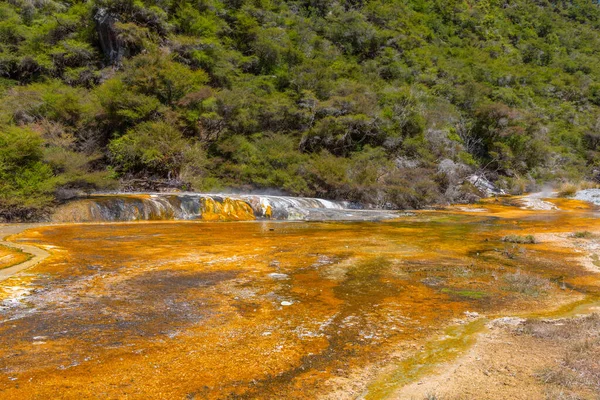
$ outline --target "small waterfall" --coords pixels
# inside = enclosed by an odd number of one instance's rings
[[[335,202],[323,199],[279,196],[267,196],[241,195],[237,197],[246,202],[251,206],[255,213],[256,217],[261,218],[283,220],[302,220],[308,218],[312,210],[318,209],[343,210],[348,208],[348,203],[344,202]]]
[[[104,222],[129,221],[174,220],[240,221],[260,219],[291,220],[307,220],[317,210],[347,210],[349,203],[332,201],[314,198],[299,198],[282,196],[238,195],[183,193],[153,193],[147,194],[137,193],[135,194],[96,194],[89,197],[71,201],[59,207],[52,218],[52,222]]]

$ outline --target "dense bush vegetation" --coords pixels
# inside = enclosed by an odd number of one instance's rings
[[[4,216],[36,216],[55,200],[80,190],[99,190],[120,186],[136,188],[136,182],[199,190],[279,190],[296,195],[312,195],[360,201],[378,206],[419,207],[430,202],[473,198],[474,188],[463,180],[469,173],[482,173],[513,193],[526,190],[536,183],[593,179],[600,155],[600,6],[594,0],[485,0],[473,2],[458,0],[293,1],[273,0],[9,0],[0,4],[0,207]]]

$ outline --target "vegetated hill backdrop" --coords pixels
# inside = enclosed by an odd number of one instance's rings
[[[247,190],[276,189],[288,194],[353,200],[377,206],[416,207],[435,202],[471,199],[477,191],[463,179],[471,173],[483,174],[510,192],[520,192],[537,183],[593,178],[600,144],[600,7],[597,1],[491,0],[374,0],[297,0],[92,0],[86,1],[10,0],[0,3],[0,214],[6,219],[40,218],[54,203],[79,191],[122,189],[155,190],[164,187],[197,190]]]

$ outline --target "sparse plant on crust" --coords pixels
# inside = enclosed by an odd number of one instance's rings
[[[527,244],[533,244],[537,243],[536,238],[532,235],[527,235],[523,236],[511,234],[512,235],[503,236],[502,241],[510,243]]]
[[[594,235],[591,232],[587,231],[577,231],[568,236],[572,238],[576,238],[585,239],[590,238]]]
[[[518,272],[505,274],[503,277],[504,282],[506,283],[505,290],[515,292],[526,295],[536,297],[546,292],[551,287],[550,282],[548,279],[543,278],[533,275],[523,273],[520,271],[516,271]]]

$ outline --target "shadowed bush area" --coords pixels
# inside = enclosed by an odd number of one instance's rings
[[[464,179],[473,172],[482,175],[514,194],[548,182],[574,182],[597,179],[600,147],[600,5],[590,0],[550,2],[529,0],[493,1],[339,1],[331,2],[267,0],[63,1],[11,0],[0,4],[0,127],[3,144],[1,166],[3,190],[0,201],[2,219],[37,218],[57,201],[80,192],[112,188],[145,189],[159,182],[166,188],[201,190],[279,190],[289,194],[345,199],[385,208],[419,208],[435,202],[472,201],[482,194]]]

